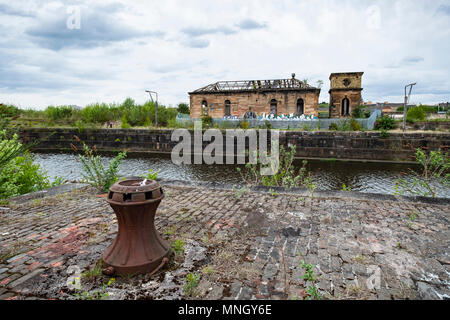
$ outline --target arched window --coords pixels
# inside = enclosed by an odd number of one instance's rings
[[[231,114],[231,102],[228,100],[226,100],[225,103],[225,116],[230,116]]]
[[[205,100],[203,100],[202,103],[202,111],[203,115],[208,115],[207,101]]]
[[[350,103],[348,98],[344,98],[342,101],[341,111],[341,115],[343,116],[347,116],[350,115]]]
[[[270,113],[274,115],[277,115],[277,100],[273,99],[272,99],[270,103]]]
[[[300,115],[304,114],[304,100],[300,98],[300,99],[297,100],[297,114]]]

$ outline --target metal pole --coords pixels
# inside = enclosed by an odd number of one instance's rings
[[[154,103],[155,107],[155,126],[158,127],[158,97],[158,93],[153,91],[146,90],[147,93],[149,93],[151,100]],[[153,92],[156,96],[156,103],[153,99],[152,94]]]
[[[404,106],[403,123],[403,131],[404,133],[406,129],[406,125],[407,107],[408,101],[412,91],[412,87],[417,84],[416,83],[412,83],[405,86],[405,91]],[[407,87],[410,87],[409,93],[407,96],[406,91]]]

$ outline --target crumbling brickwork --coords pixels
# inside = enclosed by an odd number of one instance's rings
[[[242,117],[248,111],[252,111],[259,115],[264,113],[269,114],[271,109],[271,104],[272,100],[276,100],[277,110],[277,114],[297,114],[297,106],[299,99],[303,99],[304,110],[304,114],[318,116],[318,105],[320,89],[314,89],[310,91],[295,91],[273,92],[252,92],[232,93],[228,92],[224,93],[190,93],[191,118],[202,118],[202,103],[206,100],[208,108],[208,114],[214,118],[221,118],[226,115],[226,101],[230,101],[230,115]]]

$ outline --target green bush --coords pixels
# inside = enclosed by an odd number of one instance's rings
[[[101,103],[91,104],[86,106],[81,112],[81,117],[85,122],[90,123],[103,123],[115,119],[115,115],[117,112],[116,107],[111,107],[104,103],[100,104]]]
[[[360,123],[358,123],[355,119],[351,119],[350,122],[350,126],[352,131],[361,131],[362,127],[361,127]]]
[[[388,116],[384,116],[379,118],[378,117],[376,124],[375,123],[375,128],[379,130],[390,130],[396,128],[395,121],[392,117]]]
[[[407,116],[406,120],[409,122],[421,121],[425,120],[426,116],[425,112],[421,106],[417,106],[415,107],[411,107],[407,112]]]
[[[380,138],[385,139],[386,139],[390,136],[388,131],[384,129],[381,129],[380,132]]]
[[[202,119],[202,125],[205,126],[211,126],[213,121],[212,117],[210,116],[203,116]]]
[[[50,119],[53,120],[58,120],[70,118],[72,115],[73,110],[72,107],[68,106],[48,106],[45,111],[46,116]]]
[[[338,127],[336,123],[332,123],[330,124],[328,129],[332,131],[338,131]]]
[[[121,128],[123,129],[127,129],[132,127],[131,126],[128,122],[126,117],[125,114],[122,118],[121,124]]]
[[[438,106],[421,105],[420,105],[426,114],[427,113],[437,113],[438,111]]]
[[[57,179],[55,183],[51,183],[48,177],[44,171],[42,171],[39,165],[34,163],[32,157],[27,153],[22,156],[19,156],[8,162],[0,173],[0,199],[5,199],[24,194],[49,188],[56,184],[60,184],[63,180]]]
[[[190,109],[188,104],[184,103],[179,103],[177,107],[177,109],[178,113],[185,114],[190,114]]]
[[[353,110],[352,113],[352,117],[355,118],[366,118],[370,117],[370,110],[367,110],[366,112],[366,107],[364,106],[359,106]]]
[[[10,105],[0,104],[0,117],[13,117],[19,115],[20,111],[16,106]]]
[[[6,130],[0,130],[0,173],[4,169],[7,164],[16,157],[20,155],[24,151],[22,145],[19,141],[18,135],[16,134],[11,135],[7,134]]]

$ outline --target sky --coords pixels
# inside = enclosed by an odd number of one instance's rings
[[[403,102],[404,85],[417,81],[409,103],[436,103],[450,101],[450,0],[428,0],[375,1],[347,0],[273,0],[230,0],[212,1],[195,0],[133,1],[99,0],[54,1],[0,0],[0,103],[14,104],[23,108],[43,109],[48,105],[85,105],[96,102],[119,103],[131,96],[138,104],[150,99],[145,90],[158,91],[160,103],[175,106],[181,102],[189,102],[189,92],[216,81],[290,78],[293,72],[299,80],[308,79],[308,83],[316,86],[319,79],[324,82],[319,100],[329,102],[329,74],[335,72],[363,72],[363,100],[375,102]]]

